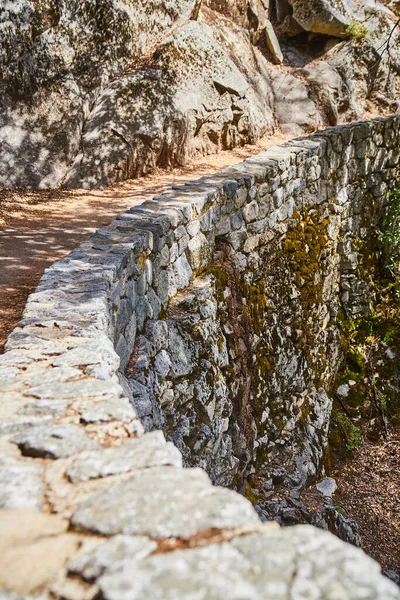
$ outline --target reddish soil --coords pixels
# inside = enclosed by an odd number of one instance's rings
[[[400,428],[389,432],[386,440],[382,440],[378,443],[365,442],[363,446],[354,451],[351,460],[337,467],[332,476],[336,479],[338,486],[335,499],[345,510],[359,524],[365,552],[380,563],[384,570],[391,569],[400,572]]]

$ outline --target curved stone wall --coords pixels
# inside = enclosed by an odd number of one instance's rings
[[[154,289],[160,298],[173,296],[166,309],[145,312],[148,319],[138,338],[126,373],[137,410],[146,429],[162,429],[181,451],[186,465],[205,468],[215,483],[240,488],[254,468],[268,480],[278,468],[282,477],[290,477],[293,485],[301,485],[320,472],[332,405],[329,393],[346,349],[346,321],[369,315],[372,298],[371,276],[376,265],[376,230],[388,187],[396,184],[398,156],[396,134],[392,121],[340,128],[274,149],[222,174],[226,177],[217,196],[187,223],[176,224],[173,239],[162,248],[175,262],[176,278],[188,286],[179,294],[160,283],[158,264],[155,259]]]
[[[317,469],[330,407],[324,390],[332,375],[327,365],[339,361],[340,346],[335,327],[338,306],[354,316],[368,310],[368,290],[361,274],[365,254],[351,242],[368,238],[365,216],[374,217],[388,187],[399,183],[400,118],[395,116],[337,128],[272,149],[219,174],[166,193],[122,215],[45,272],[37,291],[29,297],[23,319],[10,337],[0,363],[2,411],[0,449],[0,519],[3,527],[0,585],[10,597],[103,598],[277,598],[400,598],[397,588],[379,575],[379,567],[359,551],[310,526],[281,530],[273,525],[261,525],[249,501],[231,490],[213,485],[202,469],[182,467],[182,454],[157,431],[143,433],[159,423],[171,437],[166,422],[171,404],[183,415],[176,395],[188,393],[189,403],[203,411],[211,425],[204,445],[184,444],[191,434],[176,436],[186,462],[206,467],[215,481],[232,485],[253,460],[287,459],[301,480]],[[291,379],[299,369],[309,374],[299,383],[293,403],[301,410],[291,414],[275,439],[256,422],[275,424],[273,410],[259,400],[262,390],[274,391],[268,374],[274,372]],[[282,344],[282,371],[273,363],[261,364],[259,358],[268,354],[262,345],[252,347],[252,368],[242,364],[240,357],[250,350],[246,343],[264,342],[269,331],[277,341],[284,333],[293,345]],[[276,310],[280,320],[288,304],[311,324],[316,315],[318,327],[310,329],[307,341],[314,339],[315,356],[294,342],[304,335],[291,324],[265,319]],[[248,395],[225,392],[234,376],[249,376]],[[202,404],[199,392],[209,385],[201,373],[212,373],[215,392]],[[267,284],[272,281],[293,282],[292,295]],[[218,472],[212,471],[220,449],[225,461]],[[245,299],[248,310],[239,309],[236,288]],[[331,354],[326,361],[319,352],[329,344]],[[298,360],[300,368],[287,371],[285,364]],[[196,394],[178,386],[191,382]],[[304,291],[310,288],[315,301],[310,303]],[[194,356],[203,369],[194,372]],[[231,433],[234,423],[240,425],[236,437]],[[316,267],[323,264],[323,284]],[[184,340],[198,342],[189,349]],[[234,454],[242,442],[243,455]],[[286,399],[276,380],[278,395]]]

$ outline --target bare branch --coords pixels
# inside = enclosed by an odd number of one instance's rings
[[[376,50],[377,53],[381,52],[377,61],[370,69],[371,70],[375,68],[382,60],[384,56],[385,53],[387,52],[389,59],[389,63],[391,60],[391,55],[390,51],[391,47],[391,41],[393,37],[395,31],[400,24],[400,19],[399,17],[397,21],[392,28],[388,37],[382,45],[378,48]]]

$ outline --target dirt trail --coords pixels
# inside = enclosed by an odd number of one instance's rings
[[[239,162],[273,145],[282,143],[290,137],[279,134],[259,141],[258,145],[249,145],[203,158],[186,167],[167,172],[159,171],[150,176],[120,183],[103,190],[47,190],[35,192],[0,190],[0,300],[1,304],[0,325],[0,353],[9,334],[21,318],[27,297],[37,286],[45,268],[68,253],[97,229],[108,224],[121,212],[139,204],[176,184],[182,184]]]
[[[343,507],[348,515],[355,519],[359,526],[363,542],[363,548],[365,552],[380,563],[384,570],[393,570],[400,576],[400,428],[391,429],[386,439],[381,439],[379,443],[365,442],[363,446],[355,450],[351,459],[335,466],[332,476],[336,479],[338,487],[335,497],[339,505]]]

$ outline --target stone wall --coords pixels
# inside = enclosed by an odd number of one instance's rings
[[[158,280],[161,271],[155,270],[153,289],[149,288],[150,302],[155,290],[164,309],[164,295],[173,296],[166,310],[149,318],[137,339],[127,374],[135,406],[146,429],[162,428],[183,454],[185,464],[205,468],[215,483],[238,487],[256,467],[267,479],[275,468],[284,468],[295,484],[303,484],[320,471],[333,403],[328,395],[346,349],[345,322],[351,319],[368,316],[372,299],[370,277],[375,261],[375,231],[387,189],[399,179],[396,120],[334,129],[306,140],[298,140],[266,152],[236,168],[225,171],[221,191],[187,225],[178,223],[168,251],[175,262],[176,279],[192,285],[176,296],[174,279],[172,292]]]
[[[29,297],[21,324],[12,332],[0,362],[2,417],[0,435],[0,519],[4,526],[0,588],[21,597],[92,598],[99,592],[101,598],[283,598],[313,594],[322,598],[400,598],[395,586],[379,576],[379,567],[357,550],[314,528],[298,527],[283,531],[260,523],[250,503],[234,491],[214,485],[200,468],[182,469],[181,449],[185,464],[205,467],[215,482],[237,486],[256,463],[265,470],[283,464],[301,481],[318,470],[331,406],[327,390],[341,358],[340,320],[368,312],[368,283],[364,270],[370,259],[371,229],[388,187],[398,184],[400,119],[396,116],[337,128],[272,149],[219,174],[170,191],[123,214],[45,272],[37,291]],[[160,431],[143,432],[154,427],[163,428],[175,445],[166,442]],[[34,555],[41,555],[41,565],[31,568]]]

